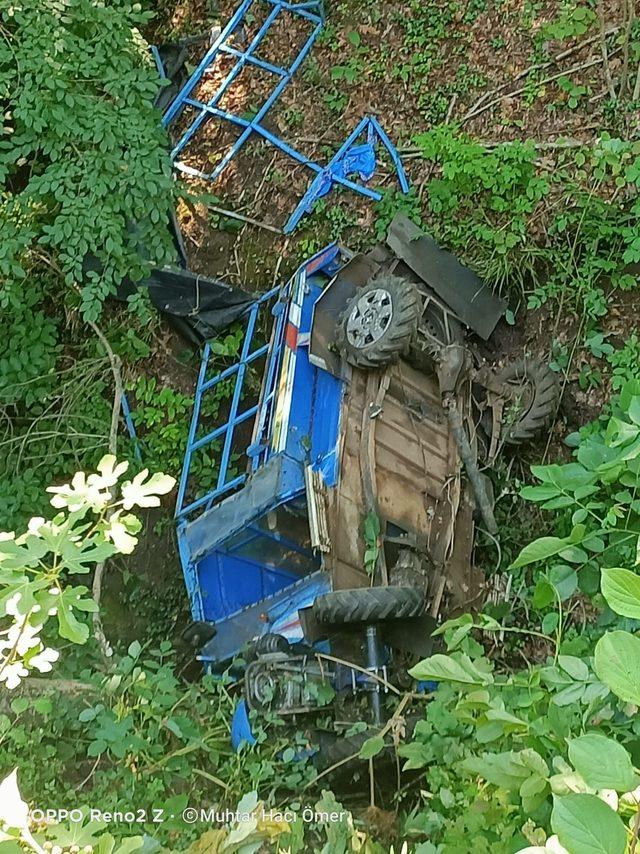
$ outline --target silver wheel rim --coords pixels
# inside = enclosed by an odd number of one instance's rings
[[[347,340],[353,347],[361,349],[378,341],[386,332],[391,322],[393,315],[393,306],[391,296],[387,290],[379,288],[368,292],[358,299],[347,320],[346,329]]]

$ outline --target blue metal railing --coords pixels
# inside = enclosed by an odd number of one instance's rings
[[[205,344],[195,393],[193,412],[188,435],[186,452],[179,485],[176,510],[176,517],[184,517],[204,507],[209,508],[223,496],[244,483],[247,477],[246,473],[237,474],[231,469],[230,464],[234,449],[235,429],[253,417],[267,405],[272,405],[274,393],[275,365],[278,361],[281,338],[275,333],[281,326],[284,312],[279,311],[274,331],[269,342],[252,350],[254,335],[260,311],[279,294],[281,288],[277,287],[264,294],[252,304],[247,314],[246,328],[241,351],[238,361],[212,378],[206,379],[212,353],[210,343]],[[185,504],[194,453],[219,440],[223,440],[217,479],[215,487],[204,495]],[[224,381],[236,377],[226,422],[200,438],[196,438],[201,419],[203,396]],[[263,385],[263,392],[267,397],[242,409],[242,395],[247,371],[253,362],[267,356],[266,381]]]
[[[190,141],[209,116],[221,118],[243,127],[243,132],[224,157],[210,174],[205,173],[176,161],[175,166],[186,173],[212,180],[217,178],[254,131],[290,155],[293,150],[261,125],[263,118],[279,97],[310,51],[323,26],[322,2],[292,3],[281,0],[265,0],[271,7],[265,20],[245,50],[239,50],[226,43],[244,21],[247,13],[257,0],[243,0],[225,27],[209,49],[163,117],[162,123],[167,128],[187,105],[194,107],[198,113],[178,142],[171,155],[174,160]],[[250,122],[216,107],[246,65],[253,65],[275,75],[277,82],[258,112]],[[283,68],[258,57],[254,54],[260,46],[272,25],[283,10],[312,23],[313,29],[289,68]],[[207,69],[213,65],[221,52],[237,60],[212,97],[206,103],[190,96],[201,80]],[[297,158],[309,165],[313,162],[295,152]]]
[[[309,53],[323,27],[322,0],[297,3],[280,0],[243,0],[165,113],[162,120],[164,127],[169,127],[187,106],[197,112],[170,153],[175,167],[186,174],[215,182],[250,137],[256,135],[313,172],[312,182],[284,227],[284,233],[290,233],[305,214],[312,210],[314,203],[335,185],[348,189],[367,198],[378,201],[382,198],[381,193],[350,177],[358,175],[365,182],[372,178],[376,169],[376,145],[381,144],[388,152],[403,192],[408,193],[409,187],[399,154],[375,117],[365,116],[326,166],[313,161],[263,126],[262,122]],[[219,119],[240,129],[240,135],[209,174],[177,159],[209,117]],[[311,23],[312,29],[289,67],[285,68],[256,55],[270,29],[283,11]],[[220,102],[246,66],[252,66],[273,75],[275,84],[255,116],[250,119],[236,115],[220,106]],[[206,101],[194,97],[194,92],[209,70],[213,68],[220,56],[231,57],[235,62],[212,96]],[[246,48],[241,49],[228,43],[237,31],[242,32],[249,12],[255,12],[254,5],[271,7],[264,21]],[[357,144],[362,135],[366,135],[366,142]]]

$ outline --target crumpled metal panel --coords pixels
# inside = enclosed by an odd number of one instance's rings
[[[440,248],[432,238],[421,230],[404,214],[397,214],[390,226],[387,236],[387,243],[394,253],[401,259],[452,309],[459,319],[483,339],[487,340],[507,307],[507,302],[496,296],[487,284],[480,279],[473,271],[463,265],[450,253]]]

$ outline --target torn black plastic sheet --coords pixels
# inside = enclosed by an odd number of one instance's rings
[[[136,285],[129,281],[124,282],[118,289],[117,298],[124,300],[142,287],[148,291],[152,304],[165,315],[178,333],[197,346],[217,335],[244,314],[255,298],[251,293],[231,286],[218,279],[212,279],[187,270],[165,268],[153,270],[149,277]]]

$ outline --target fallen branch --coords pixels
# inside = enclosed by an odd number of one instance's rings
[[[527,88],[525,85],[513,91],[503,94],[480,107],[474,112],[468,112],[462,119],[460,123],[461,124],[477,116],[500,103],[503,99],[514,97],[525,92]],[[560,78],[571,74],[598,65],[603,62],[602,55],[599,58],[593,59],[557,73],[539,81],[538,86],[543,86]]]
[[[572,138],[552,141],[538,141],[526,140],[538,151],[570,149],[584,147],[594,144],[593,140],[587,142]],[[523,142],[520,140],[507,140],[503,141],[497,140],[490,141],[480,140],[476,140],[477,144],[487,149],[494,149],[500,146]],[[401,153],[405,159],[415,159],[422,156],[422,149],[418,146],[412,146],[402,149]],[[601,126],[599,125],[593,125],[590,129]]]
[[[624,5],[624,31],[622,47],[622,51],[623,55],[618,94],[619,98],[623,98],[628,86],[629,64],[629,48],[632,28],[635,17],[634,0],[628,0]]]
[[[206,207],[213,212],[223,216],[241,221],[254,226],[262,228],[278,235],[283,234],[283,230],[279,228],[245,215],[207,203]]]
[[[493,100],[489,105],[485,105],[486,99],[505,90],[534,71],[545,69],[557,63],[583,48],[599,40],[600,34],[585,40],[558,54],[544,63],[536,63],[526,68],[513,78],[481,96],[478,100],[467,112],[460,121],[461,124],[474,117],[499,102],[505,97],[509,97],[524,91],[524,87],[520,89]],[[557,79],[565,74],[569,74],[583,66],[577,66],[552,78]],[[621,28],[617,26],[607,30],[605,34],[607,36],[617,32]],[[541,85],[550,81],[542,81]]]
[[[600,47],[603,64],[603,71],[607,89],[612,100],[615,100],[616,96],[610,69],[609,60],[606,42],[606,30],[603,3],[602,0],[598,0],[597,5],[597,12],[599,24],[599,37]]]

